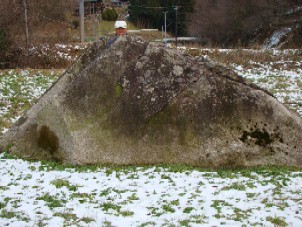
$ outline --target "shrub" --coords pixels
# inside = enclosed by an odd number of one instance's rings
[[[79,21],[78,20],[74,20],[71,22],[72,26],[73,29],[77,29],[79,26]]]
[[[114,21],[118,19],[118,15],[115,9],[114,8],[112,9],[107,8],[107,10],[106,8],[102,14],[102,19],[106,21]]]
[[[114,16],[114,20],[117,20],[118,18],[118,13],[117,12],[113,7],[112,11]]]

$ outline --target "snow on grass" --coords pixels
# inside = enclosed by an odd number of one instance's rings
[[[213,171],[209,172],[187,167],[118,167],[66,167],[52,163],[30,162],[10,157],[6,154],[0,154],[0,226],[144,226],[192,226],[196,225],[211,226],[229,225],[234,226],[270,226],[279,225],[302,226],[302,194],[301,187],[302,173],[285,170],[280,171],[275,168],[237,171]]]
[[[57,44],[53,45],[47,44],[42,44],[44,45],[33,46],[29,48],[29,53],[33,55],[35,55],[39,57],[48,57],[52,56],[56,62],[67,60],[65,61],[73,62],[76,60],[80,52],[84,50],[89,45],[85,44]]]
[[[58,75],[62,73],[62,70],[2,70],[0,73],[0,135],[9,129],[8,128],[20,117],[22,113],[30,107],[51,85],[58,77]]]
[[[260,86],[260,87],[269,91],[278,99],[278,101],[284,104],[289,108],[297,112],[302,117],[302,54],[301,50],[270,50],[228,49],[202,49],[201,53],[204,57],[213,59],[214,60],[220,62],[233,69],[241,76]]]
[[[283,103],[291,109],[297,111],[302,117],[302,71],[301,66],[302,62],[296,62],[297,67],[290,69],[286,68],[287,62],[276,62],[268,64],[263,64],[255,62],[250,63],[255,66],[251,68],[246,68],[240,65],[233,64],[233,67],[238,74],[250,80],[254,83],[263,88],[269,91],[277,98],[279,102]],[[285,68],[276,68],[276,65],[281,65],[285,66]],[[294,62],[290,62],[291,64]]]
[[[292,29],[290,28],[281,28],[273,33],[271,37],[267,40],[265,42],[263,46],[264,49],[272,48],[275,47],[282,46],[282,44],[280,42],[282,38],[292,31]]]

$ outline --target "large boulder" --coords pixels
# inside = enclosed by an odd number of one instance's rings
[[[8,146],[11,152],[28,158],[55,160],[78,165],[102,163],[103,164],[133,165],[156,164],[186,164],[204,167],[228,167],[266,165],[284,165],[302,167],[302,120],[298,115],[290,111],[276,100],[273,96],[241,78],[232,71],[201,57],[192,57],[174,49],[170,49],[158,44],[144,42],[141,38],[133,36],[125,36],[109,42],[101,41],[91,46],[38,101],[3,137],[0,142],[3,152]]]

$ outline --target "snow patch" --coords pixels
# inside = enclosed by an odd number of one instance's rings
[[[279,30],[274,32],[272,36],[267,40],[265,42],[263,46],[264,49],[268,49],[276,47],[280,44],[281,39],[290,32],[291,32],[292,29],[290,28],[283,28]]]
[[[301,172],[280,172],[277,176],[269,171],[253,172],[224,172],[204,172],[196,170],[171,171],[167,168],[159,167],[139,167],[116,170],[104,167],[93,170],[81,171],[72,168],[59,171],[39,162],[29,162],[18,159],[6,159],[5,154],[0,154],[0,203],[2,207],[0,211],[0,226],[37,226],[37,222],[44,226],[85,226],[89,227],[110,226],[124,227],[139,226],[219,226],[223,225],[232,226],[273,226],[272,219],[280,220],[290,226],[301,226],[301,184],[302,176]]]
[[[302,11],[302,7],[295,7],[297,8],[293,8],[287,11],[286,14],[287,15],[289,15],[297,13],[301,11]]]

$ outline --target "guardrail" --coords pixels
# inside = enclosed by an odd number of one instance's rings
[[[157,32],[160,30],[156,29],[141,29],[137,30],[128,30],[128,33],[133,33],[148,32]]]
[[[200,38],[196,37],[177,37],[177,41],[181,41],[180,42],[184,41],[195,42],[200,41]],[[176,38],[174,37],[172,38],[165,38],[161,41],[169,43],[170,42],[176,42]]]

